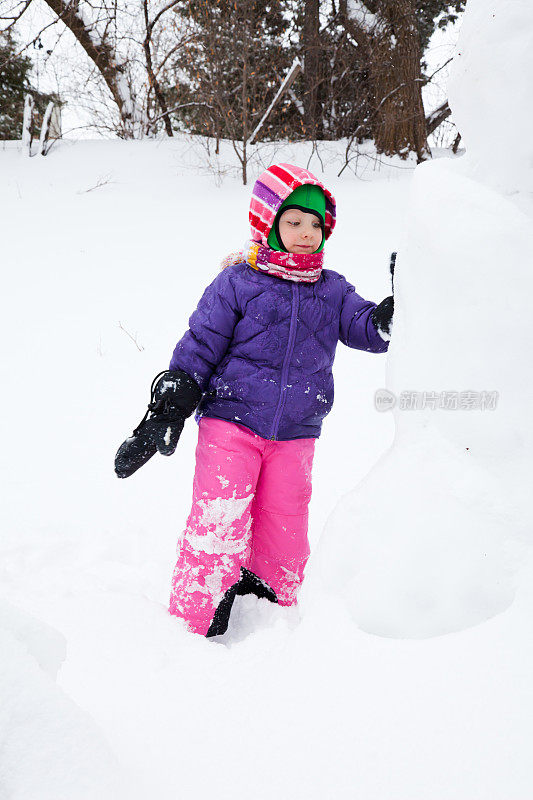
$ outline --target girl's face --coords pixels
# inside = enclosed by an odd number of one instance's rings
[[[293,253],[313,253],[319,248],[322,241],[322,229],[319,221],[316,215],[295,209],[288,209],[281,216],[279,222],[279,233],[283,243],[287,251]]]

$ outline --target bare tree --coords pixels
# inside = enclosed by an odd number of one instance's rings
[[[419,162],[428,157],[426,125],[421,89],[424,80],[422,76],[420,42],[416,24],[414,0],[382,0],[377,6],[376,11],[379,17],[379,24],[376,28],[376,42],[374,46],[375,61],[382,66],[375,70],[375,84],[379,100],[374,128],[377,151],[389,155],[398,154],[404,157],[414,150]]]
[[[154,4],[147,0],[142,0],[145,33],[142,45],[145,56],[146,68],[149,83],[146,101],[147,105],[147,131],[153,130],[158,122],[162,121],[166,132],[169,137],[173,136],[171,114],[189,104],[175,103],[170,108],[165,89],[169,79],[165,71],[171,59],[175,57],[178,51],[188,46],[194,41],[195,35],[193,31],[184,29],[183,19],[180,25],[172,24],[170,33],[164,37],[159,36],[155,41],[155,34],[157,26],[163,22],[163,18],[180,4],[181,0],[169,0],[163,3],[150,20],[149,6]],[[158,108],[156,114],[151,114],[150,109],[152,91]],[[155,54],[159,52],[159,63],[156,62]]]
[[[317,134],[319,109],[318,104],[318,91],[321,48],[319,34],[319,0],[304,0],[304,15],[301,47],[304,61],[303,80],[305,89],[303,98],[305,131],[306,138],[310,140],[316,140]]]
[[[117,8],[113,0],[108,0],[109,6],[104,0],[97,6],[81,0],[44,0],[56,15],[70,30],[98,69],[118,107],[123,125],[124,138],[134,138],[140,134],[140,118],[133,93],[127,78],[127,61],[120,57],[116,45],[111,39],[110,32],[116,19]]]
[[[113,0],[42,0],[53,14],[53,19],[31,35],[31,39],[25,42],[24,49],[35,47],[42,48],[41,37],[47,29],[57,25],[60,29],[64,26],[72,33],[89,60],[82,66],[78,59],[72,64],[73,72],[86,74],[81,93],[96,118],[101,117],[106,104],[110,110],[109,93],[115,104],[120,122],[117,124],[114,113],[104,114],[104,129],[112,130],[125,138],[136,138],[153,133],[163,126],[169,136],[174,135],[170,118],[172,111],[165,90],[166,70],[173,55],[188,43],[189,37],[180,35],[175,24],[168,25],[166,17],[183,0],[132,0],[128,2]],[[0,19],[8,30],[16,24],[35,0],[0,0],[1,3],[12,3]],[[99,86],[106,90],[100,93]]]
[[[177,129],[217,139],[226,138],[233,142],[246,181],[249,139],[349,139],[350,145],[373,137],[379,153],[407,155],[414,151],[420,161],[429,155],[425,136],[450,113],[444,105],[426,120],[422,102],[421,38],[426,42],[436,12],[445,0],[331,0],[327,7],[318,0],[304,0],[299,5],[289,0],[276,0],[266,6],[263,0],[42,0],[55,15],[49,25],[67,26],[87,55],[82,67],[77,59],[71,70],[83,71],[91,80],[80,79],[80,93],[94,117],[101,119],[101,128],[128,138],[154,134],[162,129],[171,137]],[[16,24],[34,0],[2,0],[2,20],[8,28]],[[299,58],[302,68],[283,81]],[[454,9],[465,0],[450,0]],[[40,31],[26,46],[39,41]],[[294,15],[287,25],[287,11]]]
[[[158,80],[154,68],[152,54],[152,40],[154,28],[157,23],[165,11],[177,4],[178,0],[171,0],[164,9],[161,9],[152,20],[149,19],[148,0],[142,0],[144,20],[145,22],[145,36],[143,41],[143,45],[146,61],[146,65],[150,86],[154,93],[158,103],[164,123],[165,129],[168,136],[173,137],[172,126],[169,117],[169,112],[165,97]]]
[[[2,8],[2,13],[0,16],[0,23],[7,23],[1,27],[4,33],[12,29],[24,14],[34,0],[13,0],[12,5],[8,8]]]
[[[241,92],[242,100],[242,142],[241,153],[235,146],[235,139],[233,142],[234,147],[241,162],[242,168],[242,175],[243,185],[247,185],[247,147],[249,132],[249,101],[248,84],[249,62],[249,16],[247,12],[248,0],[241,0],[242,19],[243,29],[242,68],[242,88]]]
[[[360,86],[366,94],[367,107],[365,117],[359,127],[358,135],[374,137],[378,152],[405,157],[412,151],[416,152],[419,162],[428,156],[426,125],[421,90],[424,80],[422,75],[420,41],[416,23],[414,0],[352,0],[349,7],[346,0],[339,0],[339,15],[343,25],[356,44],[366,69],[365,79]]]

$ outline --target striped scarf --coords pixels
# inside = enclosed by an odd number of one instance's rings
[[[319,279],[323,265],[323,252],[309,254],[305,253],[299,254],[276,251],[258,242],[248,241],[242,251],[232,252],[221,264],[221,269],[240,263],[245,262],[254,269],[281,278],[295,282],[315,282]]]

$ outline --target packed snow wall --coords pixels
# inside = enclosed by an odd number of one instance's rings
[[[2,744],[0,760],[0,797],[15,800],[93,800],[97,797],[103,800],[134,800],[140,796],[116,759],[103,735],[92,719],[63,692],[56,683],[57,674],[66,656],[66,640],[58,631],[4,600],[0,600],[0,737]]]
[[[529,134],[533,117],[528,82],[533,71],[533,5],[527,0],[468,0],[449,84],[449,101],[467,153],[457,159],[440,159],[419,166],[415,171],[404,239],[400,244],[395,276],[395,317],[387,365],[387,397],[394,403],[395,442],[355,490],[341,500],[329,519],[311,570],[320,575],[329,590],[341,594],[360,627],[385,636],[422,637],[442,634],[476,624],[504,610],[512,601],[531,537],[533,517],[529,500],[533,430],[530,410],[533,403],[533,327],[529,309],[533,283],[533,139]]]

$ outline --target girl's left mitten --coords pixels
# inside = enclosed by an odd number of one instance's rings
[[[374,325],[383,339],[390,340],[391,336],[394,311],[394,296],[391,295],[383,300],[383,301],[372,310],[371,317]]]
[[[158,451],[164,455],[171,455],[175,450],[186,418],[191,415],[201,399],[202,393],[197,383],[185,373],[179,370],[168,370],[157,375],[151,386],[151,399],[146,414],[131,436],[126,439],[118,450],[115,459],[115,471],[118,477],[123,478],[129,477],[142,466]]]

